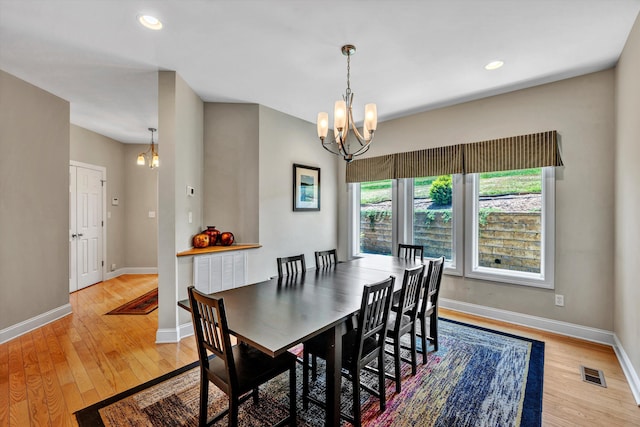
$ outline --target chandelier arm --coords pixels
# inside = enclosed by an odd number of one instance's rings
[[[337,144],[339,147],[339,143],[335,142],[336,141],[332,142],[328,143],[328,144],[323,141],[322,140],[322,144],[321,144],[324,149],[335,155],[341,155],[343,154],[339,151],[335,151],[329,148],[328,145],[329,144]]]
[[[370,142],[372,141],[369,141],[369,142],[354,153],[351,155],[356,156],[366,153],[370,147]]]

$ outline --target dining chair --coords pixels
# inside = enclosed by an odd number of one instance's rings
[[[415,334],[422,339],[421,341],[423,360],[424,365],[427,361],[427,351],[429,342],[433,345],[433,351],[438,351],[438,300],[444,267],[445,256],[434,260],[430,260],[427,274],[425,275],[424,282],[423,296],[420,302],[417,317],[420,324],[420,332]],[[429,329],[427,332],[426,323],[427,316],[429,319]]]
[[[305,274],[306,270],[305,259],[304,253],[299,255],[286,257],[281,257],[277,258],[278,277],[289,276],[299,274]]]
[[[316,268],[318,269],[336,264],[338,263],[337,256],[337,249],[330,249],[332,250],[318,251],[315,252],[315,256]]]
[[[360,387],[379,398],[380,411],[384,412],[386,408],[385,377],[383,368],[378,371],[378,391],[360,382],[360,373],[363,368],[376,359],[378,366],[384,366],[385,353],[384,349],[385,343],[386,327],[391,307],[395,277],[391,276],[385,280],[372,284],[364,286],[357,326],[342,336],[342,375],[351,380],[353,388],[353,417],[341,412],[341,417],[357,427],[361,427]],[[319,335],[306,342],[304,348],[304,360],[307,367],[310,355],[321,357],[326,360],[327,356],[327,340],[326,335]],[[306,410],[310,401],[321,406],[325,406],[323,402],[309,396],[309,374],[306,368],[303,372],[303,405]]]
[[[417,371],[416,330],[416,321],[419,301],[423,284],[424,264],[416,267],[405,269],[404,273],[403,282],[400,294],[399,304],[392,307],[387,327],[387,343],[391,344],[393,348],[392,352],[388,351],[394,358],[394,365],[395,375],[387,375],[387,377],[394,380],[396,384],[396,393],[401,392],[401,366],[402,360],[411,364],[413,376]],[[410,334],[410,347],[411,359],[406,359],[401,356],[401,338],[408,333]]]
[[[424,247],[421,245],[398,244],[398,249],[397,256],[408,259],[414,259],[419,257],[422,261],[424,258]]]
[[[257,403],[259,386],[289,370],[289,389],[290,397],[289,416],[279,422],[278,426],[288,424],[296,426],[296,373],[295,356],[287,352],[277,357],[272,357],[246,344],[231,345],[230,336],[223,298],[218,298],[202,293],[190,285],[188,292],[201,369],[199,423],[201,427],[213,424],[228,413],[228,426],[238,426],[238,405],[253,396],[253,401]],[[207,418],[209,381],[213,383],[229,397],[229,407],[209,420]],[[210,352],[216,357],[209,357]]]

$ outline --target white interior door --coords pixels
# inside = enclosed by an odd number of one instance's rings
[[[70,173],[70,291],[78,290],[103,280],[102,232],[103,228],[102,207],[102,171],[78,166],[70,166]]]

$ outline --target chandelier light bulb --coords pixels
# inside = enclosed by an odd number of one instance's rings
[[[318,112],[317,123],[317,128],[318,136],[320,139],[324,139],[327,135],[328,131],[328,113],[324,112],[320,112],[319,114]]]

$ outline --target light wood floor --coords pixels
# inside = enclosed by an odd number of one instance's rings
[[[192,336],[176,344],[154,344],[157,325],[157,310],[146,316],[104,316],[106,312],[156,287],[156,275],[129,275],[110,280],[71,294],[73,314],[22,336],[0,346],[0,426],[76,426],[74,412],[127,389],[157,377],[196,360],[197,355]],[[545,356],[543,422],[544,426],[640,426],[640,413],[612,349],[605,346],[446,310],[441,310],[441,316],[545,341]],[[580,364],[604,371],[608,389],[582,382],[579,370]]]

